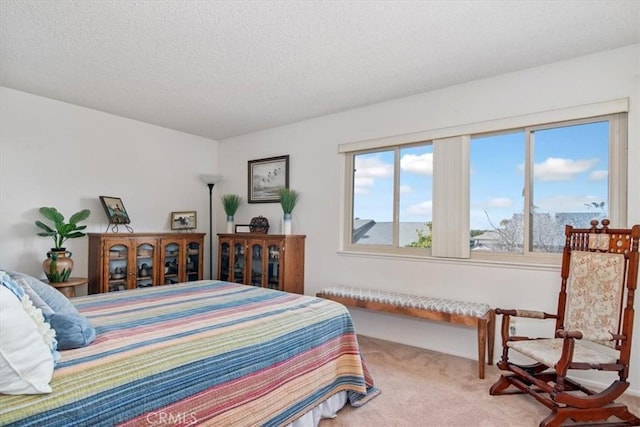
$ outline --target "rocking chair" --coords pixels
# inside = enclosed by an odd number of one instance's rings
[[[597,220],[591,221],[592,228],[579,229],[565,226],[566,241],[563,254],[557,313],[517,310],[495,309],[495,313],[503,316],[501,330],[503,350],[501,359],[497,365],[500,370],[508,371],[490,389],[491,395],[528,393],[552,411],[539,426],[559,426],[568,420],[577,423],[572,425],[596,425],[640,426],[640,418],[630,412],[626,406],[615,401],[627,389],[634,317],[633,301],[638,279],[640,224],[630,229],[608,229],[609,221],[605,219],[599,229]],[[510,317],[524,317],[538,319],[555,319],[555,338],[530,338],[510,335]],[[601,391],[593,391],[567,376],[570,370],[594,370],[616,372],[617,376],[607,388]],[[509,351],[515,351],[534,361],[530,364],[518,364],[509,360]]]

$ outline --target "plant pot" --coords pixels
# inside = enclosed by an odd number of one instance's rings
[[[234,216],[230,215],[227,215],[226,228],[226,232],[229,233],[234,233]]]
[[[73,268],[73,260],[71,259],[72,253],[63,248],[55,249],[57,248],[52,248],[47,254],[47,258],[43,263],[43,269],[46,276],[50,283],[59,283],[68,281]]]
[[[292,233],[291,226],[291,222],[292,218],[290,212],[289,214],[285,213],[283,216],[283,230],[282,230],[284,235],[289,235]]]

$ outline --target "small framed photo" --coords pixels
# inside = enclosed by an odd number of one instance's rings
[[[234,231],[236,234],[239,233],[249,233],[251,232],[249,224],[235,224]]]
[[[130,220],[123,203],[121,199],[117,197],[105,196],[99,196],[103,207],[108,218],[110,224],[129,224]]]
[[[181,212],[171,212],[171,230],[186,230],[193,229],[197,228],[197,211],[185,211]]]
[[[279,202],[279,190],[282,188],[289,188],[289,155],[281,156],[248,161],[248,203],[270,203]]]

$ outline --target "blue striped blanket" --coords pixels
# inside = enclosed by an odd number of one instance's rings
[[[62,351],[51,382],[53,392],[49,394],[16,396],[0,395],[0,425],[43,426],[97,426],[194,425],[275,426],[289,423],[337,392],[347,390],[352,406],[358,406],[380,393],[374,386],[361,355],[350,315],[342,305],[323,299],[219,281],[201,281],[76,298],[71,300],[81,313],[89,318],[98,333],[95,342],[84,348]]]

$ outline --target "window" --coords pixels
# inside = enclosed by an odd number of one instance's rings
[[[345,214],[343,247],[346,251],[377,252],[453,258],[469,258],[531,262],[560,262],[559,253],[564,245],[564,225],[588,227],[592,219],[608,218],[614,226],[626,226],[627,114],[629,100],[618,100],[577,107],[423,132],[340,145],[339,151],[345,154]]]
[[[520,131],[472,137],[470,158],[471,166],[470,184],[471,212],[470,239],[472,252],[531,253],[560,253],[564,245],[564,226],[568,224],[578,227],[589,227],[591,219],[609,218],[609,163],[610,129],[609,120],[596,119],[587,121],[564,123],[527,128]]]
[[[350,158],[353,163],[352,171],[353,214],[351,218],[351,244],[357,246],[405,248],[416,247],[427,248],[431,247],[430,228],[432,217],[432,194],[433,150],[431,144],[422,144],[381,151],[356,153]]]
[[[501,134],[475,137],[471,139],[470,156],[470,245],[472,251],[522,252],[524,237],[523,228],[516,225],[516,219],[523,218],[524,206],[524,190],[525,180],[522,168],[525,156],[525,136],[523,131]]]

